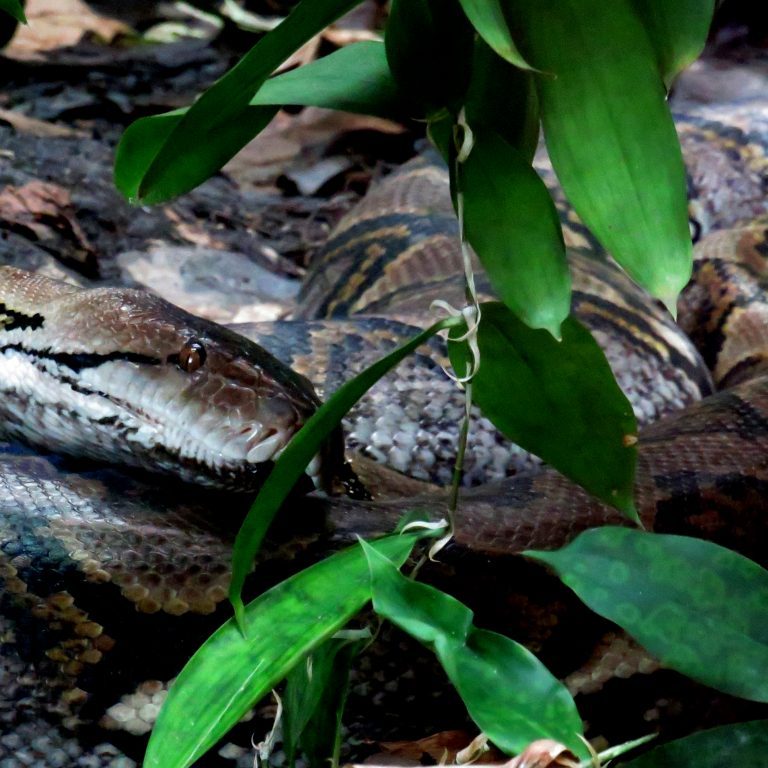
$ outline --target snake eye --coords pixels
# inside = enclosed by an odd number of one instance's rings
[[[203,366],[207,357],[205,348],[199,340],[193,338],[188,340],[179,353],[178,358],[178,364],[181,369],[189,373],[193,373]]]

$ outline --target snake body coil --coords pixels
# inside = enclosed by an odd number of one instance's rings
[[[102,458],[108,449],[137,467],[154,463],[181,476],[226,486],[253,475],[253,463],[272,458],[317,402],[303,375],[325,394],[347,373],[398,341],[431,298],[457,299],[455,231],[442,170],[419,160],[376,188],[340,225],[305,283],[300,320],[239,328],[293,368],[294,374],[240,337],[136,291],[80,291],[13,270],[0,270],[0,407],[7,434],[59,450]],[[230,497],[205,496],[104,469],[93,470],[9,444],[0,456],[0,684],[0,753],[13,754],[15,738],[33,749],[31,762],[2,762],[2,766],[62,766],[69,750],[82,765],[129,766],[116,747],[149,730],[169,680],[195,645],[226,615],[231,507]],[[706,536],[764,562],[768,435],[765,320],[766,228],[750,223],[765,207],[749,182],[735,187],[729,201],[707,189],[698,148],[739,166],[744,177],[766,179],[766,142],[699,119],[680,123],[702,230],[715,230],[698,243],[696,274],[681,303],[681,321],[700,352],[654,303],[603,258],[569,208],[561,206],[575,279],[574,310],[597,336],[643,423],[654,422],[641,432],[636,494],[640,514],[647,528]],[[497,480],[465,491],[451,557],[457,565],[477,557],[499,562],[526,547],[559,547],[585,527],[622,520],[551,470],[509,477],[531,462],[505,446],[490,424],[481,421],[470,449],[469,481]],[[425,479],[446,479],[462,400],[438,373],[444,352],[435,343],[372,395],[371,405],[349,417],[350,444]],[[293,515],[290,548],[274,548],[251,580],[252,591],[278,579],[335,541],[390,528],[406,501],[309,500]],[[446,503],[439,493],[422,499],[438,516]],[[229,456],[222,467],[211,456]],[[84,434],[91,447],[76,446]]]

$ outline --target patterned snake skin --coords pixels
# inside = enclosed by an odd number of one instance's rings
[[[229,548],[241,501],[214,491],[195,491],[7,444],[0,460],[0,768],[82,765],[126,768],[140,752],[134,740],[149,732],[169,681],[191,651],[226,616]],[[700,115],[678,120],[689,170],[697,259],[694,279],[680,303],[681,333],[659,307],[603,260],[595,242],[559,197],[574,271],[574,310],[596,335],[643,424],[635,495],[647,528],[706,536],[763,562],[768,472],[768,380],[765,376],[765,291],[768,227],[755,222],[765,212],[768,148],[765,125],[733,126]],[[455,233],[442,171],[421,159],[379,185],[340,225],[307,279],[296,321],[237,328],[311,379],[321,395],[409,332],[406,322],[424,321],[420,309],[435,296],[457,299]],[[473,435],[464,496],[453,548],[446,554],[450,567],[472,574],[476,561],[504,563],[523,548],[560,546],[585,527],[623,521],[551,470],[519,475],[533,460],[506,447],[490,425],[481,420]],[[438,373],[443,354],[438,342],[424,349],[347,420],[348,445],[425,480],[446,480],[462,398]],[[445,503],[440,491],[414,498],[410,498],[359,502],[311,498],[298,502],[247,587],[254,593],[353,535],[389,530],[404,508],[422,508],[439,517]],[[184,316],[168,324],[173,343],[158,352],[121,347],[122,361],[141,366],[144,355],[197,371],[201,344],[208,356],[218,329]],[[55,306],[52,294],[38,306],[22,303],[7,282],[0,287],[3,362],[23,354],[30,326]],[[87,378],[97,352],[119,363],[114,350],[53,349],[48,340],[34,352],[35,370],[57,378],[64,368],[76,391],[105,389]],[[286,403],[300,403],[285,417],[295,429],[313,398],[301,377],[265,365]],[[252,764],[252,754],[225,745],[208,765]],[[6,415],[8,434],[45,445],[49,437],[25,430],[18,416]],[[551,172],[542,159],[540,172],[551,182]],[[241,450],[245,458],[265,435]],[[94,417],[115,421],[119,414],[107,413]],[[5,399],[15,386],[3,382]]]

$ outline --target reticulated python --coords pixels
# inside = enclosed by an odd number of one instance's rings
[[[252,343],[144,294],[128,291],[82,291],[9,270],[1,273],[0,405],[9,435],[54,448],[161,470],[219,486],[248,485],[259,463],[275,454],[315,404],[315,396],[302,374],[327,393],[350,371],[396,343],[434,295],[450,299],[461,291],[455,278],[455,229],[441,170],[419,161],[377,188],[341,224],[306,282],[301,309],[303,316],[371,314],[397,318],[290,322],[239,328],[298,370],[276,365]],[[0,753],[8,765],[127,765],[106,742],[131,750],[130,736],[148,732],[168,681],[198,643],[226,614],[231,498],[213,495],[209,498],[111,470],[95,470],[9,444],[0,462],[1,638]],[[697,351],[656,305],[601,259],[595,243],[566,207],[562,207],[576,284],[574,309],[596,334],[644,423],[663,417],[642,432],[637,489],[638,506],[647,527],[706,536],[764,562],[765,483],[768,479],[768,379],[763,378],[766,230],[758,225],[737,229],[763,212],[768,147],[762,135],[696,118],[678,123],[688,159],[697,228],[712,232],[698,244],[696,277],[681,303],[681,321],[724,390],[713,396],[711,378]],[[583,528],[620,518],[550,470],[467,490],[449,568],[476,575],[478,561],[494,560],[486,580],[517,567],[503,557],[527,547],[557,547]],[[452,456],[461,397],[438,373],[442,353],[437,343],[410,363],[349,422],[350,443],[422,478],[445,479]],[[308,500],[293,511],[290,558],[279,547],[268,552],[269,568],[256,569],[251,590],[278,579],[336,539],[390,528],[410,500],[372,503]],[[531,461],[506,449],[487,422],[474,431],[468,480],[499,479]],[[500,623],[552,611],[538,572],[529,594],[486,609]],[[596,637],[579,631],[572,667],[559,652],[574,636],[548,633],[534,642],[560,659],[557,672],[565,675],[588,657]],[[333,446],[309,468],[316,483],[326,482],[339,451]],[[729,190],[712,185],[711,167],[731,169]],[[423,502],[438,515],[443,501],[433,493]],[[12,757],[24,746],[32,758]]]

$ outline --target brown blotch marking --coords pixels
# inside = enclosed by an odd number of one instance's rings
[[[93,647],[104,653],[109,651],[113,649],[116,643],[114,639],[108,635],[102,634],[94,639]]]
[[[103,631],[103,626],[93,621],[84,621],[77,625],[74,632],[79,636],[94,639],[100,636]]]
[[[65,691],[61,695],[62,702],[68,705],[78,706],[86,702],[88,698],[88,693],[76,686]]]
[[[77,660],[84,664],[97,664],[102,660],[103,654],[98,650],[94,648],[88,648],[78,655]]]

